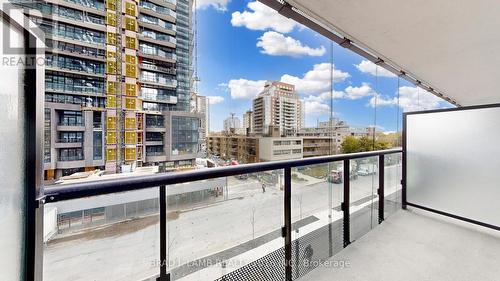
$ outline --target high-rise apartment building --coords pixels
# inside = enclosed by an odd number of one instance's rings
[[[245,134],[249,134],[253,133],[253,113],[250,109],[243,114],[243,128],[245,132]]]
[[[231,116],[225,119],[223,124],[224,132],[228,134],[232,134],[236,133],[238,134],[242,133],[241,130],[241,123],[239,118],[237,117],[232,113]]]
[[[104,169],[110,172],[120,172],[135,166],[154,165],[176,166],[192,164],[197,154],[199,135],[199,114],[190,112],[189,103],[192,76],[191,67],[191,20],[192,0],[121,0],[60,0],[56,4],[52,1],[26,1],[12,0],[15,4],[24,8],[26,13],[45,33],[46,41],[45,102],[45,127],[44,166],[47,180],[85,170]]]
[[[206,152],[206,147],[207,135],[209,134],[210,128],[209,123],[210,125],[209,106],[209,100],[206,96],[202,96],[192,92],[191,97],[191,112],[196,113],[201,115],[200,126],[200,143],[199,141],[200,148],[200,152]]]
[[[298,130],[304,126],[305,117],[304,114],[304,106],[298,94],[295,90],[295,86],[290,84],[274,81],[269,81],[265,83],[264,89],[253,101],[253,130],[256,134],[267,135],[271,133],[272,128],[279,128],[279,133],[283,136],[292,136],[296,134]]]

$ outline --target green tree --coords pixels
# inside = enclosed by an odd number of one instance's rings
[[[342,153],[352,153],[359,152],[361,148],[358,138],[357,138],[353,136],[346,136],[344,140],[341,145],[341,149]]]
[[[390,147],[389,143],[383,141],[375,140],[372,137],[366,136],[359,138],[352,136],[347,136],[344,140],[341,145],[341,149],[342,153],[350,153],[370,151],[377,150],[382,150],[386,149]]]

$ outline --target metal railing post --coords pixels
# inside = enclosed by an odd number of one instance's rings
[[[166,185],[159,186],[159,196],[160,228],[160,275],[157,279],[157,281],[170,281],[170,277],[167,271],[167,267],[168,263],[167,258],[167,220],[166,191],[166,187]]]
[[[379,197],[378,212],[378,220],[379,224],[383,222],[384,220],[384,206],[385,190],[384,192],[385,184],[385,156],[383,155],[379,155],[378,163],[379,167],[378,166],[379,182],[379,187],[377,191]]]
[[[346,158],[343,162],[343,180],[344,184],[343,189],[343,200],[342,204],[343,218],[343,233],[344,237],[343,242],[344,247],[347,247],[350,243],[350,212],[349,208],[350,202],[350,160]]]
[[[292,281],[292,268],[291,264],[292,254],[292,236],[291,238],[292,233],[291,212],[291,168],[289,167],[284,169],[284,221],[285,227],[284,225],[285,248],[285,281]]]

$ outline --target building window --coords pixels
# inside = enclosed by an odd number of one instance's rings
[[[84,159],[83,154],[83,149],[81,148],[65,148],[59,150],[59,156],[58,160],[61,161],[79,161]]]
[[[51,161],[51,111],[49,108],[45,108],[44,115],[44,162],[46,163],[50,163]]]
[[[176,116],[172,116],[172,123],[171,127],[172,135],[172,155],[177,155],[190,154],[197,153],[198,149],[199,127],[199,119],[194,117]]]
[[[103,148],[102,141],[102,132],[100,131],[94,131],[93,134],[93,159],[96,160],[102,160],[103,155],[102,148]]]
[[[83,119],[82,112],[78,111],[61,111],[59,117],[59,125],[68,126],[83,126]]]
[[[146,156],[161,156],[165,155],[164,152],[162,144],[157,146],[146,146]]]
[[[63,143],[82,143],[83,141],[83,132],[59,132],[58,138],[58,142]]]
[[[146,118],[146,127],[160,128],[164,128],[165,127],[164,122],[164,117],[161,115],[147,115]]]

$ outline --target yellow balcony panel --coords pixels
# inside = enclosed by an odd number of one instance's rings
[[[126,87],[126,95],[128,96],[132,96],[136,97],[137,95],[137,85],[135,84],[128,84],[127,82]]]
[[[126,63],[126,76],[129,77],[136,78],[137,76],[137,66],[134,64],[132,64]]]
[[[116,27],[117,23],[117,15],[113,12],[108,11],[106,14],[106,21],[107,25],[114,26]]]
[[[133,98],[125,98],[125,108],[128,109],[133,110],[137,109],[137,99]]]
[[[133,3],[129,2],[125,2],[125,13],[128,15],[135,17],[137,16],[137,12],[136,5]]]
[[[106,160],[109,161],[116,161],[116,149],[112,148],[108,148],[107,150],[106,148]]]
[[[118,82],[111,81],[107,81],[107,95],[116,95],[117,91],[118,84],[116,83]]]
[[[106,134],[106,144],[116,144],[117,141],[116,132],[108,131]]]
[[[133,49],[137,49],[137,42],[136,38],[128,36],[126,36],[125,41],[126,45],[125,43],[126,48]]]
[[[125,29],[128,30],[133,31],[137,31],[137,24],[135,18],[125,17]]]
[[[106,107],[109,108],[116,108],[116,97],[114,96],[107,96],[106,103]]]
[[[126,61],[126,63],[132,64],[136,64],[136,56],[127,54],[125,55]]]
[[[106,35],[106,43],[112,45],[116,45],[117,43],[116,33],[111,32],[107,32]]]
[[[116,74],[117,63],[114,61],[107,61],[106,66],[106,73],[111,74]]]
[[[137,125],[136,118],[132,117],[126,117],[125,120],[125,129],[131,130],[135,130],[137,127]]]
[[[136,144],[137,142],[137,136],[136,132],[125,132],[125,144]]]
[[[128,161],[135,161],[137,158],[136,152],[136,148],[134,147],[126,147],[125,150],[125,160]]]
[[[108,130],[112,130],[116,129],[116,117],[107,117],[106,124]]]

